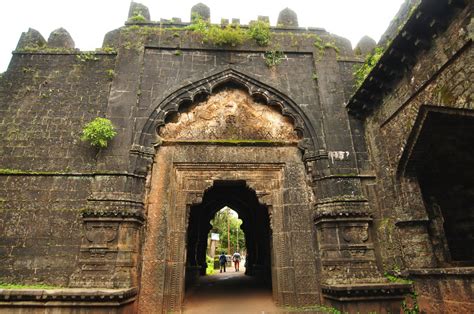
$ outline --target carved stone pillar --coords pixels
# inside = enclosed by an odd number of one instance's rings
[[[372,236],[370,231],[370,227],[372,219],[368,211],[368,205],[364,202],[341,202],[336,201],[331,203],[319,204],[315,219],[320,256],[323,280],[326,283],[369,282],[380,281],[381,277],[378,271],[376,261]]]
[[[77,287],[127,288],[132,287],[137,285],[137,263],[139,251],[140,227],[142,226],[144,218],[141,214],[124,211],[105,211],[91,210],[83,212],[83,234],[82,241],[77,269],[70,278],[70,287]]]
[[[322,292],[325,303],[335,307],[344,312],[363,312],[394,313],[400,311],[400,306],[405,294],[410,292],[411,287],[409,283],[390,282],[383,277],[377,265],[373,237],[371,230],[372,220],[366,200],[338,200],[317,204],[315,219],[322,277]]]

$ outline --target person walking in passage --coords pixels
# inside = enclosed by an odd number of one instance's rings
[[[223,253],[219,256],[220,272],[221,274],[223,269],[224,272],[226,272],[226,264],[227,260],[226,256],[224,252],[221,252]]]
[[[241,257],[241,255],[237,252],[236,251],[233,255],[233,260],[236,273],[237,272],[239,272],[239,268]]]

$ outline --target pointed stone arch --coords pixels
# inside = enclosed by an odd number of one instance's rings
[[[282,115],[290,118],[293,121],[294,129],[303,136],[298,146],[304,152],[303,159],[313,155],[320,147],[317,141],[315,127],[310,119],[297,103],[289,97],[276,89],[232,68],[229,68],[185,85],[171,93],[161,101],[153,104],[152,110],[143,126],[142,130],[137,136],[135,143],[143,150],[147,148],[152,148],[156,140],[157,129],[165,124],[166,119],[170,114],[177,113],[182,104],[197,101],[200,95],[212,95],[219,88],[227,84],[235,84],[245,89],[252,97],[264,100],[266,105],[278,107]]]
[[[305,163],[319,151],[315,126],[302,107],[282,92],[232,68],[228,68],[186,84],[154,103],[141,128],[142,132],[136,134],[132,153],[138,153],[137,163],[134,168],[136,172],[146,174],[149,179],[145,199],[147,221],[144,237],[138,306],[142,312],[161,310],[168,311],[179,310],[184,300],[186,272],[194,274],[199,261],[187,268],[186,252],[189,235],[193,235],[194,230],[189,230],[192,206],[202,206],[204,194],[217,181],[244,181],[246,188],[253,192],[265,218],[261,232],[268,232],[266,237],[252,237],[259,240],[258,245],[268,251],[267,259],[258,259],[254,253],[255,261],[264,261],[253,268],[256,275],[272,283],[273,298],[277,304],[309,304],[320,297],[316,275],[317,271],[311,257],[297,253],[294,249],[302,243],[311,252],[314,238],[311,216],[312,191],[306,180],[307,169]],[[212,144],[207,138],[189,141],[163,137],[163,142],[157,143],[162,134],[160,128],[174,124],[167,117],[172,114],[177,114],[177,118],[191,106],[206,108],[201,95],[214,97],[235,88],[253,98],[248,104],[277,107],[279,112],[274,113],[283,117],[288,128],[292,125],[298,136],[276,143],[235,145]],[[310,267],[312,276],[300,281],[293,279]],[[194,249],[199,250],[203,247],[200,241],[193,241]],[[228,197],[221,200],[218,196],[214,201],[233,202]],[[305,289],[305,296],[297,297],[298,291]],[[256,223],[250,227],[256,233]],[[298,147],[293,139],[299,140]]]

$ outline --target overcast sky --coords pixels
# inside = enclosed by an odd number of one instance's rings
[[[1,40],[0,51],[0,72],[5,71],[11,58],[11,51],[15,49],[19,36],[30,27],[36,29],[47,39],[51,31],[60,27],[65,28],[72,36],[76,44],[76,48],[83,50],[93,50],[101,46],[103,38],[106,32],[122,26],[127,18],[130,0],[9,0],[1,2],[0,6],[2,14],[0,20]],[[321,27],[330,32],[349,39],[354,47],[362,36],[367,35],[378,41],[399,9],[404,0],[236,0],[232,1],[218,0],[202,0],[211,8],[211,22],[219,23],[221,18],[240,18],[242,24],[246,24],[260,15],[269,16],[271,25],[275,26],[279,11],[288,7],[297,13],[300,27]],[[152,20],[167,19],[174,17],[179,17],[185,22],[189,21],[191,7],[200,1],[194,0],[136,0],[149,7]]]

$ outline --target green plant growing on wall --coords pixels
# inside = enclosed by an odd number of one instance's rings
[[[418,301],[417,299],[418,295],[415,290],[410,294],[411,302],[411,306],[405,301],[406,300],[402,301],[402,309],[404,314],[416,314],[420,313],[419,308]]]
[[[214,261],[210,256],[206,255],[206,266],[207,264],[206,271],[206,275],[212,275],[214,272]]]
[[[323,51],[324,49],[324,43],[322,39],[322,38],[317,35],[315,35],[315,41],[313,45],[317,48],[318,48],[319,51]]]
[[[335,50],[337,55],[340,51],[339,47],[336,46],[335,42],[327,42],[324,44],[324,48],[331,48]]]
[[[285,57],[284,53],[281,51],[272,50],[264,53],[265,63],[268,67],[273,67],[280,64]]]
[[[298,307],[294,307],[288,306],[284,307],[285,312],[292,313],[292,312],[299,313],[305,312],[310,313],[319,313],[338,314],[342,314],[342,312],[337,309],[336,308],[324,305],[318,305],[311,305]],[[344,314],[348,313],[344,312]]]
[[[314,35],[315,42],[314,40],[313,46],[317,48],[319,56],[321,56],[324,54],[324,50],[328,48],[331,48],[335,50],[337,55],[339,54],[340,50],[339,48],[334,41],[324,41],[320,36],[316,35]]]
[[[10,283],[6,283],[0,282],[0,289],[56,289],[61,288],[58,286],[54,286],[42,284],[30,285],[26,285]]]
[[[201,17],[197,16],[192,19],[193,23],[186,28],[201,35],[203,39],[203,42],[209,42],[219,46],[236,46],[242,43],[248,36],[245,31],[242,30],[239,25],[228,25],[223,28],[217,25],[214,25],[209,22],[202,19]]]
[[[129,21],[138,22],[146,22],[146,18],[143,16],[141,11],[137,10],[135,12],[134,10],[132,17],[129,18]]]
[[[117,52],[114,47],[108,46],[104,46],[104,47],[96,49],[97,52],[110,53],[115,53]]]
[[[113,79],[115,76],[115,71],[112,69],[108,69],[107,71],[106,69],[106,74],[109,79],[112,80],[113,80]]]
[[[418,295],[415,290],[414,285],[412,287],[412,292],[410,295],[411,301],[409,305],[405,300],[403,300],[401,306],[404,314],[419,314],[419,308],[418,301],[417,299]],[[399,266],[395,265],[391,271],[384,272],[384,277],[388,279],[388,281],[395,283],[409,284],[413,285],[413,280],[411,280],[401,277],[401,270]]]
[[[267,46],[270,42],[271,36],[269,23],[264,21],[259,20],[251,24],[249,28],[249,33],[250,37],[256,41],[259,46]]]
[[[254,39],[259,46],[267,46],[270,42],[271,37],[270,32],[270,26],[267,22],[261,21],[256,21],[250,25],[249,29],[242,29],[240,25],[230,24],[223,26],[211,24],[208,20],[203,20],[199,15],[193,15],[191,24],[184,29],[189,30],[201,35],[203,39],[203,42],[210,43],[220,46],[231,46],[233,47],[242,44],[245,40]]]
[[[111,121],[105,118],[96,117],[93,121],[86,124],[83,129],[81,139],[83,141],[89,142],[93,146],[99,148],[103,148],[107,147],[109,141],[114,138],[117,134],[113,125]]]
[[[99,59],[94,52],[86,52],[76,55],[77,60],[78,60],[81,62],[96,61],[100,60]]]
[[[53,47],[49,47],[45,45],[31,44],[33,45],[28,45],[24,47],[17,50],[19,52],[33,53],[37,52],[46,53],[73,53],[77,50],[71,48]]]
[[[365,63],[361,65],[357,65],[355,68],[354,76],[355,82],[355,86],[356,88],[360,87],[366,78],[375,66],[380,59],[384,52],[384,48],[382,47],[376,47],[373,53],[368,55],[366,58]]]

